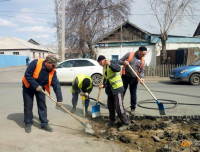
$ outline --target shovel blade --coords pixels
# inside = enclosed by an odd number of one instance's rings
[[[160,101],[156,100],[158,107],[160,115],[166,115],[164,104],[159,102]]]
[[[100,109],[100,105],[96,104],[96,105],[92,107],[92,118],[97,118],[95,117],[101,116]]]

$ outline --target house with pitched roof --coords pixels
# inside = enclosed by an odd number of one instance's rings
[[[39,42],[33,39],[29,39],[31,40],[28,40],[28,42],[41,47],[49,51],[48,54],[48,55],[53,56],[55,56],[58,60],[59,58],[59,56],[57,50],[58,52],[58,49],[54,47],[53,49],[51,46],[51,48],[48,46],[46,46]]]
[[[137,51],[140,46],[146,46],[147,48],[147,53],[145,56],[145,64],[150,65],[156,65],[156,57],[159,56],[162,49],[162,46],[159,34],[153,34],[146,31],[140,28],[134,24],[128,21],[126,21],[121,25],[117,27],[113,30],[102,37],[96,40],[95,45],[95,47],[97,51],[97,56],[102,55],[106,56],[106,58],[117,61],[124,55],[128,52]],[[198,47],[200,48],[200,38],[196,37],[177,36],[175,35],[168,35],[168,39],[166,42],[167,50],[169,50],[181,48]]]
[[[16,55],[25,56],[29,56],[30,60],[31,61],[35,59],[45,59],[47,55],[48,57],[49,50],[46,48],[40,45],[36,45],[29,42],[25,41],[24,40],[12,37],[3,37],[5,38],[0,38],[0,54],[9,55]]]

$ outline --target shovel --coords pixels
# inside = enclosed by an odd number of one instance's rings
[[[153,94],[143,82],[143,85],[155,100],[156,100],[160,114],[161,115],[166,115],[164,104],[159,102],[155,96]],[[139,77],[135,71],[134,71],[130,65],[129,63],[128,66],[131,70],[136,76],[140,81],[141,81],[140,77]]]
[[[85,127],[85,132],[92,134],[94,134],[94,130],[92,130],[90,125],[87,126],[86,124],[81,121],[76,117],[69,111],[63,106],[61,104],[61,108],[64,110],[79,122]],[[53,101],[56,103],[56,100],[51,97],[48,93],[42,90],[42,94],[43,93],[47,96]]]
[[[100,95],[101,91],[100,89],[97,97],[96,104],[96,105],[92,107],[92,118],[94,118],[101,115],[100,110],[100,105],[98,105]],[[106,64],[103,68],[103,74],[100,85],[102,85],[104,80],[106,68]]]

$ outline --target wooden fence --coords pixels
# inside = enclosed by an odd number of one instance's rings
[[[145,76],[156,76],[165,77],[169,77],[170,74],[172,70],[173,69],[177,67],[184,66],[184,65],[167,64],[160,64],[162,65],[148,66],[146,64],[145,69]]]

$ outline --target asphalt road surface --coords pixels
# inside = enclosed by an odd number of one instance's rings
[[[113,151],[118,152],[125,151],[125,149],[119,145],[111,141],[104,139],[98,139],[84,132],[84,127],[68,114],[61,109],[55,106],[54,102],[47,98],[46,100],[48,111],[48,117],[50,126],[54,128],[54,132],[50,133],[40,129],[40,123],[38,117],[37,106],[34,101],[33,113],[34,115],[34,123],[32,127],[32,132],[28,134],[24,132],[23,113],[23,108],[22,85],[21,79],[24,74],[26,67],[13,67],[8,68],[1,68],[0,71],[0,145],[1,151],[43,151],[41,152],[50,151],[64,151],[68,152],[75,151],[95,151],[99,152],[102,151]],[[193,86],[187,83],[182,83],[172,82],[167,79],[151,80],[146,79],[146,84],[153,93],[158,99],[172,100],[181,103],[200,104],[200,86]],[[200,115],[200,106],[179,105],[175,108],[166,110],[167,115]],[[64,101],[62,105],[70,111],[72,107],[71,100],[72,96],[70,92],[71,84],[61,84],[61,87]],[[151,100],[150,102],[154,102],[151,96],[143,86],[139,84],[137,93],[138,97],[138,101]],[[136,114],[155,115],[159,115],[158,110],[154,110],[137,107],[136,110]],[[88,119],[82,117],[82,108],[81,99],[79,99],[77,110],[78,111],[74,114],[83,121],[87,123]],[[130,93],[127,92],[124,100],[124,104],[128,112],[130,109]],[[106,103],[107,97],[103,89],[100,97],[100,101]],[[90,97],[96,98],[98,93],[98,87],[94,87]],[[142,106],[158,108],[157,107],[156,101],[155,104],[145,104]],[[102,115],[108,115],[108,110],[102,107],[101,110]],[[91,107],[96,104],[91,99],[89,110],[91,115]],[[51,88],[51,94],[54,99],[55,95]],[[166,108],[174,105],[165,104]]]

